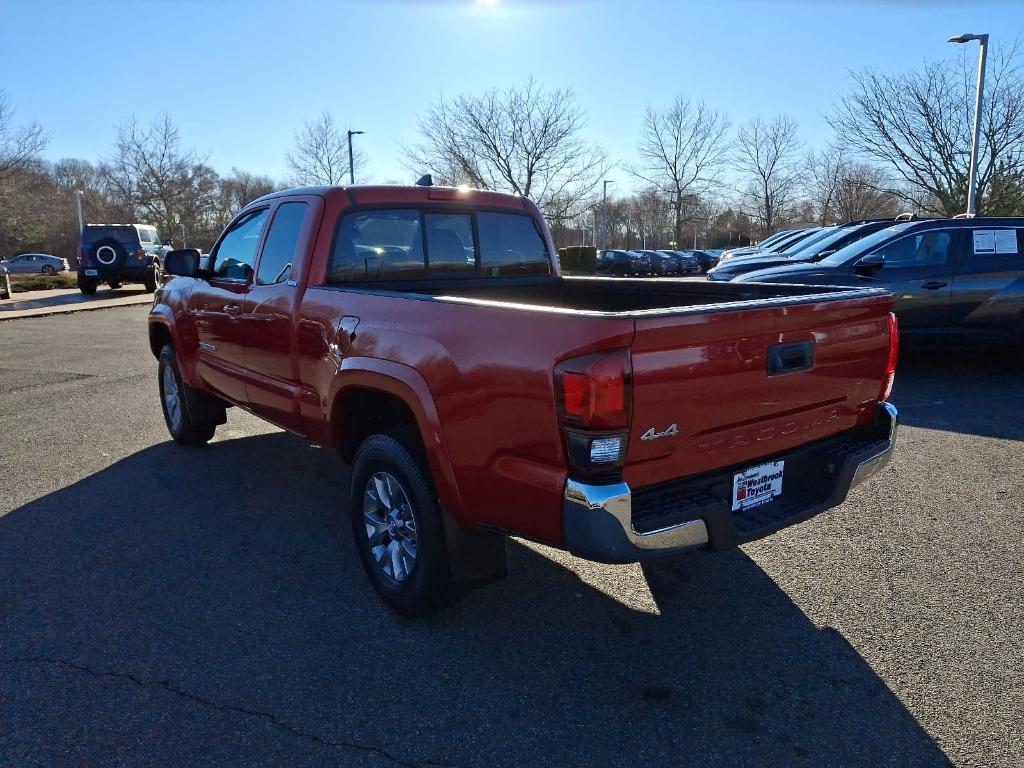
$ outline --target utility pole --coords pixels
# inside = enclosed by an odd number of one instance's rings
[[[83,217],[81,197],[83,193],[80,189],[74,191],[77,207],[77,212],[80,234],[84,227],[84,222]]]
[[[967,208],[967,216],[972,217],[976,216],[977,200],[977,162],[979,146],[981,113],[982,109],[986,60],[989,35],[968,33],[948,38],[948,42],[962,44],[975,40],[979,41],[979,59],[973,127],[973,133],[969,175],[969,182]]]
[[[187,247],[186,240],[186,236],[184,223],[180,222],[181,233],[182,241],[182,249],[185,249]]]
[[[349,130],[347,132],[349,158],[350,164],[349,170],[350,180],[350,184],[354,185],[354,159],[352,139],[353,135],[360,135],[365,132],[361,130],[357,131]]]
[[[603,213],[604,221],[603,242],[603,246],[606,250],[608,246],[609,224],[609,219],[607,203],[607,187],[609,183],[615,183],[611,180],[603,180]]]

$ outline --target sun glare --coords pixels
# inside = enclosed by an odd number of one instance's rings
[[[498,0],[474,0],[474,7],[487,8],[495,8],[498,4]]]

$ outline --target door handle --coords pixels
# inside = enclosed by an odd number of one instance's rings
[[[229,304],[224,306],[224,312],[230,315],[237,315],[240,313],[241,309],[240,305],[236,304]]]
[[[929,281],[924,283],[923,283],[921,287],[928,290],[937,290],[945,287],[949,284],[947,282],[937,281]]]

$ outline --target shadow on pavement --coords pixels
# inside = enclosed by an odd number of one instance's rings
[[[1024,394],[1020,387],[1024,366],[1024,338],[1019,341],[943,343],[939,342],[904,344],[901,349],[892,401],[900,410],[901,422],[909,425],[953,432],[1024,441],[1024,420],[1019,416],[1024,405]]]
[[[220,442],[196,451],[162,443],[0,518],[3,571],[0,575],[0,757],[36,757],[43,764],[323,764],[495,766],[542,765],[941,765],[949,762],[927,733],[838,631],[817,627],[744,552],[692,556],[615,571],[616,594],[650,590],[660,614],[634,610],[533,548],[512,543],[512,574],[502,583],[479,591],[436,618],[415,622],[397,619],[378,603],[361,572],[342,507],[346,475],[332,454],[281,433]]]

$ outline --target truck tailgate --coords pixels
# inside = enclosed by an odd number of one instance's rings
[[[756,464],[771,455],[869,422],[873,417],[888,356],[888,314],[893,304],[890,294],[852,292],[844,297],[817,296],[752,307],[711,307],[637,319],[631,350],[633,374],[633,415],[623,480],[636,489],[733,465]]]

